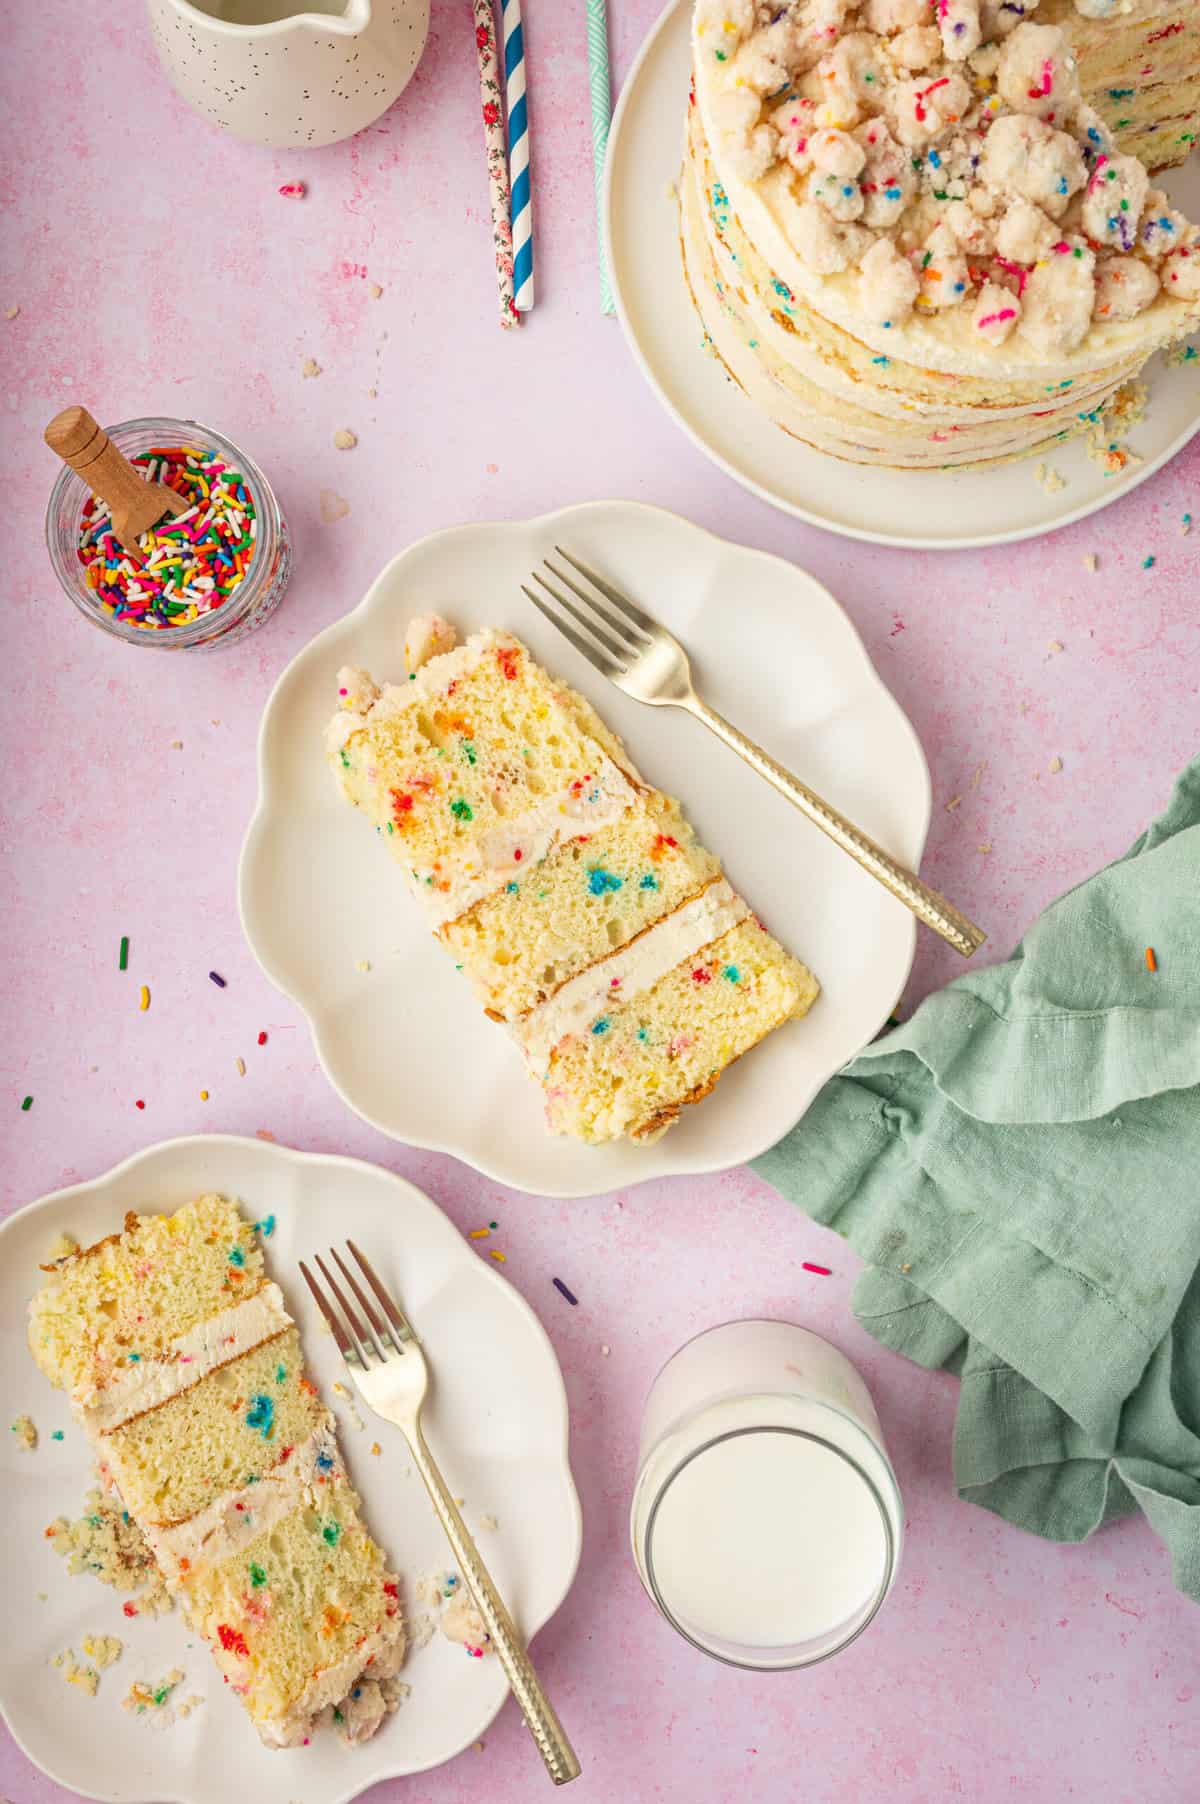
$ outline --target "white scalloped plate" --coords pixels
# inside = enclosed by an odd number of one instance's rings
[[[426,1770],[460,1753],[483,1734],[508,1695],[497,1661],[473,1660],[439,1634],[406,1662],[412,1695],[369,1743],[348,1750],[324,1730],[305,1749],[266,1750],[207,1653],[176,1611],[160,1619],[123,1617],[123,1595],[83,1574],[71,1577],[42,1534],[57,1514],[78,1515],[90,1480],[90,1451],[65,1402],[34,1367],[25,1344],[26,1304],[41,1280],[37,1267],[60,1231],[89,1244],[120,1227],[125,1210],[170,1210],[208,1190],[236,1196],[255,1218],[274,1213],[277,1225],[264,1249],[302,1331],[308,1368],[339,1418],[340,1439],[371,1528],[408,1581],[451,1564],[444,1539],[398,1432],[363,1411],[364,1431],[348,1426],[349,1408],[331,1392],[341,1364],[296,1269],[297,1258],[350,1234],[404,1299],[428,1349],[435,1382],[426,1418],[429,1440],[473,1529],[490,1513],[500,1526],[479,1536],[489,1565],[526,1635],[535,1633],[563,1602],[579,1562],[582,1521],[567,1455],[567,1402],[560,1372],[545,1331],[520,1295],[474,1253],[438,1207],[410,1183],[376,1166],[231,1136],[207,1135],[158,1144],[96,1179],[46,1196],[0,1225],[0,1423],[28,1411],[39,1428],[37,1451],[23,1453],[7,1431],[0,1442],[7,1506],[0,1567],[9,1630],[0,1640],[0,1707],[27,1756],[57,1782],[89,1798],[132,1804],[344,1804],[378,1781]],[[189,1716],[161,1729],[119,1707],[133,1680],[156,1682],[175,1666],[186,1673],[178,1696],[201,1694],[206,1702]],[[52,1656],[90,1633],[117,1635],[126,1649],[90,1700],[49,1665]],[[544,1783],[532,1743],[527,1750],[530,1792]]]
[[[1108,477],[1077,440],[1053,448],[1043,460],[1066,479],[1066,487],[1048,495],[1035,478],[1037,458],[985,470],[917,473],[858,466],[821,454],[788,437],[751,403],[702,347],[702,330],[683,280],[674,189],[679,175],[691,60],[691,0],[672,0],[648,36],[622,90],[609,141],[604,205],[606,246],[618,314],[635,358],[659,400],[697,446],[733,479],[774,506],[828,530],[853,538],[912,548],[957,549],[1021,540],[1069,524],[1103,508],[1152,476],[1200,430],[1200,363],[1170,369],[1159,356],[1148,366],[1151,400],[1145,419],[1126,439],[1144,462]],[[1200,159],[1193,155],[1185,169],[1168,172],[1162,182],[1183,211],[1200,218]]]
[[[919,859],[930,815],[929,773],[911,726],[876,674],[849,619],[822,585],[786,561],[727,543],[673,515],[629,502],[576,507],[532,521],[453,528],[413,544],[386,567],[358,608],[311,641],[282,675],[266,706],[259,741],[260,802],[243,847],[239,887],[243,929],[266,974],[306,1011],[325,1073],[352,1109],[397,1140],[455,1154],[491,1177],[525,1191],[565,1197],[605,1192],[651,1177],[726,1168],[759,1154],[793,1126],[823,1082],[872,1038],[894,1005],[912,963],[913,917],[703,728],[676,711],[643,707],[612,688],[531,607],[519,585],[558,541],[600,569],[661,617],[693,652],[698,685],[711,702],[911,866]],[[491,624],[518,632],[538,659],[582,690],[624,740],[647,778],[681,798],[698,831],[772,930],[819,974],[825,993],[808,1018],[782,1028],[727,1072],[712,1095],[655,1144],[590,1147],[546,1132],[539,1093],[505,1031],[488,1020],[428,929],[401,873],[362,818],[341,799],[324,760],[321,734],[336,702],[335,674],[342,663],[365,666],[379,679],[400,677],[407,619],[432,608],[469,631]]]

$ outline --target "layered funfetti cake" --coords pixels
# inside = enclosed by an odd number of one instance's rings
[[[724,1069],[782,1023],[805,1013],[819,993],[815,978],[774,940],[723,877],[718,859],[698,844],[677,803],[645,784],[622,746],[582,697],[552,678],[511,634],[486,629],[459,643],[445,621],[414,622],[406,645],[407,681],[380,688],[365,672],[344,668],[338,676],[339,706],[326,732],[327,753],[342,793],[371,820],[427,911],[436,934],[472,981],[487,1014],[506,1025],[544,1091],[550,1128],[591,1141],[651,1138],[712,1089]]]
[[[679,202],[684,269],[709,347],[760,410],[798,440],[854,462],[937,470],[1026,456],[1098,425],[1153,354],[1200,325],[1200,232],[1173,208],[1139,161],[1121,149],[1110,109],[1135,138],[1179,149],[1166,117],[1191,118],[1200,84],[1200,9],[1157,8],[1164,90],[1126,118],[1118,68],[1148,24],[1146,3],[1091,19],[1046,0],[789,0],[697,0],[693,30],[694,77]],[[1094,81],[1112,81],[1104,114],[1084,89],[1072,38],[1079,36]]]
[[[163,1576],[269,1747],[305,1742],[321,1713],[353,1697],[353,1708],[339,1713],[364,1740],[396,1704],[405,1644],[398,1581],[366,1529],[335,1438],[333,1421],[305,1373],[299,1338],[278,1286],[267,1277],[255,1228],[223,1197],[209,1195],[168,1215],[127,1215],[123,1231],[60,1260],[30,1306],[30,1347],[50,1382],[69,1394],[74,1412],[93,1441],[103,1482],[115,1488],[152,1549]]]
[[[1041,0],[1036,9],[1039,22],[1061,26],[1077,59],[1083,97],[1105,118],[1122,152],[1137,156],[1152,170],[1182,163],[1193,150],[1200,132],[1200,11],[1192,0]],[[1030,16],[1035,8],[1026,1],[1021,16]]]

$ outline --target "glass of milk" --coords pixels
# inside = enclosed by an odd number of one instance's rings
[[[870,1624],[894,1583],[902,1541],[902,1502],[871,1398],[859,1373],[840,1351],[809,1330],[783,1322],[751,1320],[711,1328],[684,1346],[660,1372],[647,1399],[631,1521],[634,1557],[643,1585],[665,1618],[692,1644],[726,1663],[763,1670],[805,1666],[840,1652]]]

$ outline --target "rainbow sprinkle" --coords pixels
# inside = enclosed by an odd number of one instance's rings
[[[571,1306],[578,1306],[578,1299],[560,1278],[555,1277],[551,1280],[554,1286]]]
[[[80,520],[78,558],[98,605],[117,620],[152,632],[187,625],[224,604],[244,581],[255,551],[258,510],[241,474],[220,460],[216,450],[185,446],[155,448],[131,459],[146,472],[146,480],[163,482],[189,501],[188,510],[139,537],[140,558],[134,559],[114,537],[106,505],[92,495],[84,506]]]

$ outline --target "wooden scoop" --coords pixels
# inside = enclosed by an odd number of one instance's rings
[[[137,467],[127,460],[84,407],[70,406],[58,414],[45,429],[44,438],[49,447],[82,476],[86,483],[110,508],[113,533],[125,549],[139,564],[144,561],[138,545],[138,537],[158,524],[167,515],[176,516],[187,511],[192,503],[163,483],[146,481]]]

